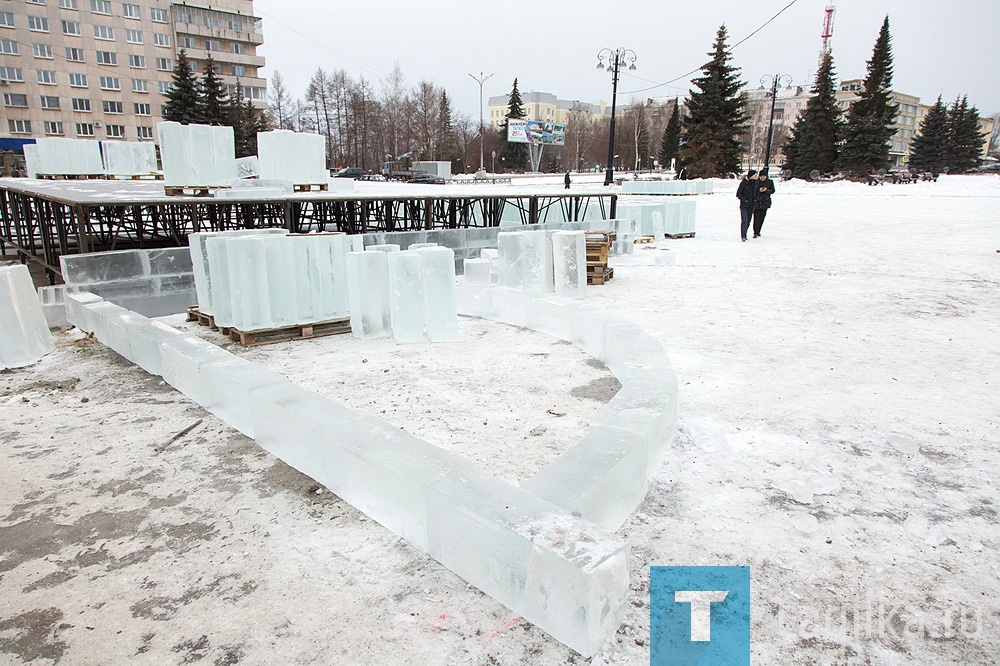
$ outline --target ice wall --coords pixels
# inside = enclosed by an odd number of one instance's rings
[[[36,140],[37,152],[37,173],[41,174],[62,175],[96,175],[105,173],[101,157],[99,142],[95,140],[59,138],[40,138]]]
[[[157,165],[155,144],[147,142],[109,141],[102,143],[104,172],[110,175],[149,175],[157,172]]]
[[[184,125],[174,122],[162,122],[157,124],[157,134],[160,147],[165,186],[200,186],[223,185],[239,177],[235,155],[234,136],[232,127],[197,125]]]
[[[321,134],[297,133],[287,130],[257,133],[260,174],[261,179],[285,180],[300,185],[326,183],[329,179],[329,172],[326,168],[326,140]]]
[[[35,363],[44,355],[54,350],[54,343],[28,270],[25,265],[0,266],[0,369],[24,367]]]
[[[662,197],[621,197],[618,202],[617,211],[618,217],[636,220],[639,225],[639,232],[643,235],[653,235],[662,240],[665,233],[671,235],[695,233],[696,200],[688,198]]]
[[[584,296],[587,284],[586,271],[586,244],[585,231],[559,231],[552,235],[554,275],[554,291],[556,296],[572,298],[579,298]]]

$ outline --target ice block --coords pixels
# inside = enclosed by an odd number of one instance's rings
[[[520,289],[524,287],[524,274],[523,243],[524,232],[499,232],[498,237],[498,253],[497,257],[498,275],[498,285],[511,288]]]
[[[124,175],[129,176],[153,174],[157,172],[157,165],[155,145],[149,142],[107,141],[102,143],[104,172],[110,175]]]
[[[0,368],[16,368],[30,365],[40,360],[42,356],[54,350],[54,343],[27,267],[22,265],[0,267]]]
[[[330,173],[326,168],[326,140],[321,134],[297,133],[287,130],[257,133],[260,175],[261,179],[275,179],[286,180],[298,185],[326,184]]]
[[[390,336],[391,332],[388,274],[388,252],[348,252],[346,261],[350,304],[350,313],[352,332],[357,338],[370,339]]]
[[[424,341],[425,315],[425,299],[423,273],[421,255],[414,250],[388,253],[388,278],[392,333],[395,340],[401,343],[412,343]]]
[[[233,129],[226,126],[184,125],[174,122],[162,122],[157,124],[157,135],[160,146],[165,186],[205,186],[226,184],[238,177]]]
[[[554,234],[553,239],[554,290],[556,295],[569,298],[579,298],[584,296],[587,284],[586,273],[586,256],[585,231],[561,231]]]
[[[432,342],[444,342],[458,339],[458,330],[457,309],[455,297],[455,263],[453,250],[443,247],[432,247],[418,250],[422,261],[425,305],[425,325],[428,336]]]
[[[471,258],[463,260],[465,281],[467,284],[482,285],[489,285],[491,276],[490,273],[490,260],[483,258]]]
[[[36,139],[38,159],[38,173],[42,174],[63,175],[96,175],[104,173],[104,166],[101,157],[99,142],[92,139],[75,139],[50,137]]]

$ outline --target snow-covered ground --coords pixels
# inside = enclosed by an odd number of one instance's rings
[[[750,565],[752,574],[754,664],[995,664],[1000,650],[1000,502],[994,486],[1000,472],[1000,179],[990,176],[945,177],[937,183],[887,185],[780,183],[761,238],[740,243],[734,182],[717,181],[715,195],[699,197],[697,237],[663,242],[616,260],[614,280],[589,290],[587,299],[632,320],[665,344],[679,379],[679,431],[644,503],[621,532],[632,548],[631,606],[623,626],[592,663],[648,664],[648,566],[653,565]],[[35,658],[41,663],[299,663],[558,664],[586,662],[561,645],[164,385],[88,338],[60,334],[57,351],[32,368],[0,373],[0,651],[8,661]],[[469,318],[461,344],[406,346],[341,336],[242,350],[202,328],[200,334],[353,406],[371,411],[517,484],[581,435],[586,422],[618,386],[609,372],[577,349],[537,333]],[[666,246],[678,257],[676,266],[656,266],[651,256]]]

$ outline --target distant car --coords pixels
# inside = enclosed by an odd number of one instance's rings
[[[356,179],[360,181],[381,182],[385,182],[386,180],[385,176],[378,174],[366,174],[361,176]]]
[[[415,176],[408,181],[409,183],[424,184],[446,184],[446,180],[442,177],[430,174],[425,174],[423,175]]]
[[[349,167],[340,170],[332,177],[341,178],[348,178],[355,179],[365,175],[363,168],[353,167]]]

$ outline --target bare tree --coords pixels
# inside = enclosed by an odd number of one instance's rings
[[[293,103],[279,71],[275,71],[271,79],[271,84],[268,91],[269,103],[268,107],[273,119],[276,129],[294,129],[295,125],[293,119]]]

